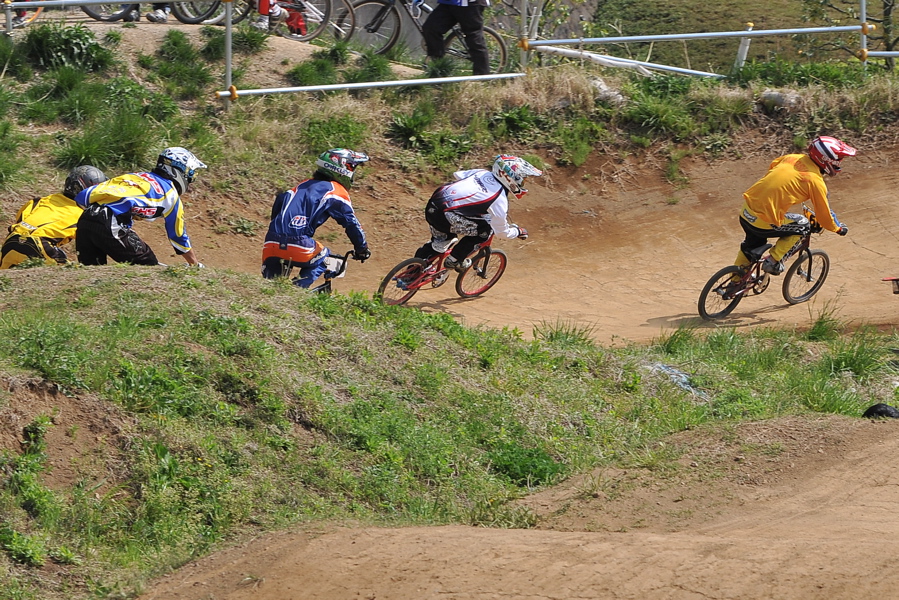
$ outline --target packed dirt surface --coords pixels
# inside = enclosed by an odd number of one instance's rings
[[[509,530],[460,527],[372,528],[348,525],[279,533],[250,540],[190,564],[156,582],[140,599],[169,600],[426,599],[723,598],[891,598],[899,585],[892,558],[899,554],[899,465],[899,423],[826,416],[743,424],[726,435],[689,431],[671,442],[684,450],[681,467],[671,474],[638,469],[594,472],[521,500],[540,518],[534,530]],[[813,241],[832,257],[831,273],[821,292],[808,305],[788,306],[775,282],[764,295],[748,298],[722,324],[700,322],[695,305],[702,286],[713,273],[733,260],[742,236],[737,217],[742,192],[764,173],[769,161],[785,149],[784,140],[747,133],[740,152],[709,164],[701,159],[682,164],[689,183],[678,189],[662,178],[662,164],[598,152],[580,169],[551,167],[545,177],[529,179],[530,194],[512,206],[512,218],[532,233],[528,241],[496,241],[510,256],[509,268],[500,283],[482,298],[462,301],[449,286],[419,292],[408,305],[413,309],[447,312],[469,325],[517,328],[529,337],[535,325],[561,323],[589,327],[603,344],[644,343],[681,327],[806,327],[824,310],[851,324],[892,327],[899,309],[899,299],[880,278],[899,274],[897,237],[899,176],[891,160],[895,149],[869,147],[865,139],[846,139],[861,150],[829,184],[832,207],[851,231],[844,239],[827,232]],[[421,210],[432,189],[411,189],[376,155],[351,197],[371,241],[372,258],[364,264],[352,263],[346,277],[336,282],[337,291],[373,293],[388,270],[428,238]],[[201,181],[216,179],[211,167],[187,199],[188,228],[201,261],[211,268],[258,272],[262,237],[214,233],[212,190]],[[66,405],[55,393],[19,383],[16,401],[5,420],[23,423],[44,404]],[[164,261],[176,262],[157,222],[138,228]],[[231,207],[264,227],[269,201],[259,205]],[[102,427],[98,435],[115,435],[120,416],[108,415],[84,426]],[[321,231],[335,233],[329,245],[340,253],[350,248],[337,227]],[[68,405],[74,419],[89,414],[91,407]],[[151,47],[151,26],[140,24],[141,39]],[[277,39],[279,52],[304,45]],[[95,447],[71,450],[95,457]]]

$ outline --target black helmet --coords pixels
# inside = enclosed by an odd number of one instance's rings
[[[89,165],[82,165],[71,170],[64,183],[63,194],[70,199],[74,199],[76,195],[83,190],[94,185],[107,181],[108,177],[103,172],[97,168]]]

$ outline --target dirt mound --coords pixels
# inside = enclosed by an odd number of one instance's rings
[[[418,527],[401,529],[341,528],[324,531],[296,531],[270,535],[200,560],[163,579],[141,600],[237,599],[274,600],[357,598],[408,600],[430,598],[870,598],[889,597],[899,578],[888,566],[898,546],[899,521],[891,515],[899,493],[894,483],[899,473],[887,458],[899,449],[898,423],[828,417],[815,420],[789,419],[741,425],[726,439],[691,431],[674,442],[687,449],[683,469],[663,477],[643,471],[592,474],[528,498],[525,502],[542,515],[539,530],[503,530],[463,527]]]

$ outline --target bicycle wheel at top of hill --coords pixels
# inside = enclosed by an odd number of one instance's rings
[[[421,279],[428,261],[418,258],[410,258],[396,265],[385,277],[382,281],[375,297],[382,300],[386,305],[400,305],[406,303],[420,288]]]
[[[822,250],[801,251],[798,259],[792,264],[784,275],[783,288],[783,297],[789,304],[797,304],[807,301],[819,291],[829,272],[830,261],[828,255]]]
[[[255,2],[252,0],[234,0],[232,3],[232,24],[239,23],[248,17],[255,9]],[[218,5],[211,15],[202,23],[205,25],[224,25],[226,10],[224,2],[218,2]]]
[[[457,294],[464,298],[472,298],[482,295],[496,284],[503,274],[507,265],[507,256],[502,250],[482,249],[472,260],[472,265],[458,276],[455,286]]]
[[[196,0],[191,2],[177,2],[170,5],[172,14],[180,22],[186,24],[199,24],[209,19],[218,9],[221,3],[221,0]]]
[[[336,13],[331,20],[326,31],[337,41],[345,41],[351,39],[355,33],[356,21],[355,12],[351,0],[340,0],[339,6],[335,9]]]
[[[486,26],[483,31],[488,51],[490,68],[490,73],[502,73],[506,68],[508,61],[507,46],[499,33]],[[457,30],[453,30],[446,39],[445,44],[446,55],[465,62],[471,63],[470,54],[463,35]]]
[[[94,4],[92,5],[85,5],[81,6],[82,11],[95,20],[106,22],[114,22],[120,20],[133,11],[139,11],[140,4]]]
[[[698,310],[701,317],[706,320],[712,320],[725,317],[731,313],[743,298],[744,293],[737,293],[739,286],[734,283],[734,278],[741,276],[741,269],[735,265],[729,265],[713,275],[705,285],[699,297]]]
[[[331,0],[295,0],[286,2],[282,1],[278,4],[288,12],[286,21],[278,26],[277,31],[279,35],[288,39],[306,42],[315,38],[325,31],[326,27],[330,20],[332,8]]]
[[[359,50],[370,50],[377,54],[384,54],[396,44],[399,38],[401,30],[401,16],[396,6],[382,0],[361,0],[353,4],[353,9],[355,14],[356,28],[351,40],[352,47]]]

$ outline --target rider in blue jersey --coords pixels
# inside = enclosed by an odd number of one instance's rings
[[[88,188],[77,194],[75,201],[85,209],[78,222],[78,235],[76,239],[76,250],[80,262],[85,265],[106,265],[108,258],[121,262],[143,265],[158,265],[159,261],[153,251],[132,229],[133,219],[152,221],[160,217],[164,219],[167,236],[176,254],[182,256],[189,265],[202,267],[195,255],[185,228],[181,198],[193,180],[196,169],[207,167],[187,150],[179,147],[165,149],[159,156],[156,167],[150,172],[129,173]]]
[[[342,226],[354,248],[354,258],[363,262],[370,257],[366,236],[353,210],[347,189],[338,177],[342,177],[347,186],[351,185],[356,167],[370,159],[365,153],[338,148],[323,152],[316,161],[317,169],[310,178],[302,182],[294,188],[277,195],[272,208],[270,225],[264,241],[262,260],[262,276],[269,279],[288,275],[292,267],[299,267],[299,276],[293,281],[297,286],[307,288],[326,271],[325,259],[329,254],[329,249],[313,238],[316,230],[331,217]]]

